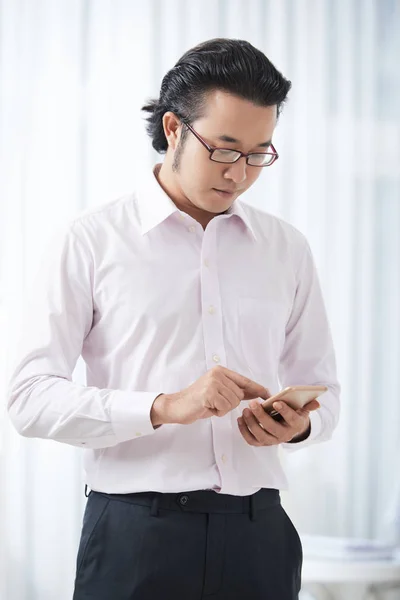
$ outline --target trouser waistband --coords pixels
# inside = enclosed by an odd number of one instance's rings
[[[279,491],[274,489],[262,489],[249,496],[237,496],[217,493],[211,490],[203,490],[173,493],[146,492],[126,494],[113,494],[91,491],[91,493],[100,494],[110,499],[150,507],[152,516],[157,516],[159,509],[187,512],[202,513],[227,514],[249,514],[251,519],[254,520],[257,512],[280,504],[280,498]]]

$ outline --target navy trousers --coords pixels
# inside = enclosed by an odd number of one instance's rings
[[[281,505],[278,490],[263,489],[253,495],[243,497],[218,494],[210,490],[174,494],[144,493],[119,495],[91,492],[87,502],[77,560],[74,600],[297,600],[300,587],[302,559],[301,543],[295,528]]]

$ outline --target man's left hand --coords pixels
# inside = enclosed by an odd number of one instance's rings
[[[253,399],[249,404],[249,408],[244,409],[242,417],[238,418],[238,423],[239,429],[243,437],[249,445],[256,446],[270,446],[288,442],[302,441],[308,437],[310,426],[309,412],[319,408],[319,402],[314,399],[303,407],[302,409],[294,410],[281,400],[273,404],[273,408],[279,412],[283,419],[282,422],[278,422],[265,412],[260,403]]]

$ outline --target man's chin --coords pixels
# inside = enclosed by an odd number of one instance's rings
[[[192,206],[201,211],[208,213],[213,216],[215,216],[226,213],[231,206],[236,196],[234,195],[233,199],[221,198],[221,196],[211,191],[207,194],[198,194],[196,198],[195,195],[191,201]]]
[[[229,210],[230,206],[224,206],[224,207],[207,204],[203,204],[198,206],[198,208],[205,212],[209,213],[210,215],[217,216],[223,214],[224,214]]]

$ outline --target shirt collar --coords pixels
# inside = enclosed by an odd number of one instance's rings
[[[147,171],[141,179],[137,189],[138,210],[140,215],[141,229],[142,234],[144,235],[164,221],[173,214],[180,212],[174,203],[158,182],[156,177],[155,172],[159,165],[155,165],[151,170]],[[257,239],[252,225],[244,207],[239,200],[235,200],[231,206],[227,211],[228,216],[235,215],[239,217],[252,234],[255,239]]]
[[[142,234],[144,235],[164,221],[172,214],[179,212],[177,207],[159,184],[154,171],[158,168],[157,164],[153,169],[145,173],[140,180],[137,190],[138,207],[140,216],[141,228]]]
[[[257,241],[257,239],[254,228],[251,223],[249,217],[246,212],[245,207],[239,200],[235,200],[227,212],[228,215],[235,215],[241,219],[251,233],[255,240]]]

